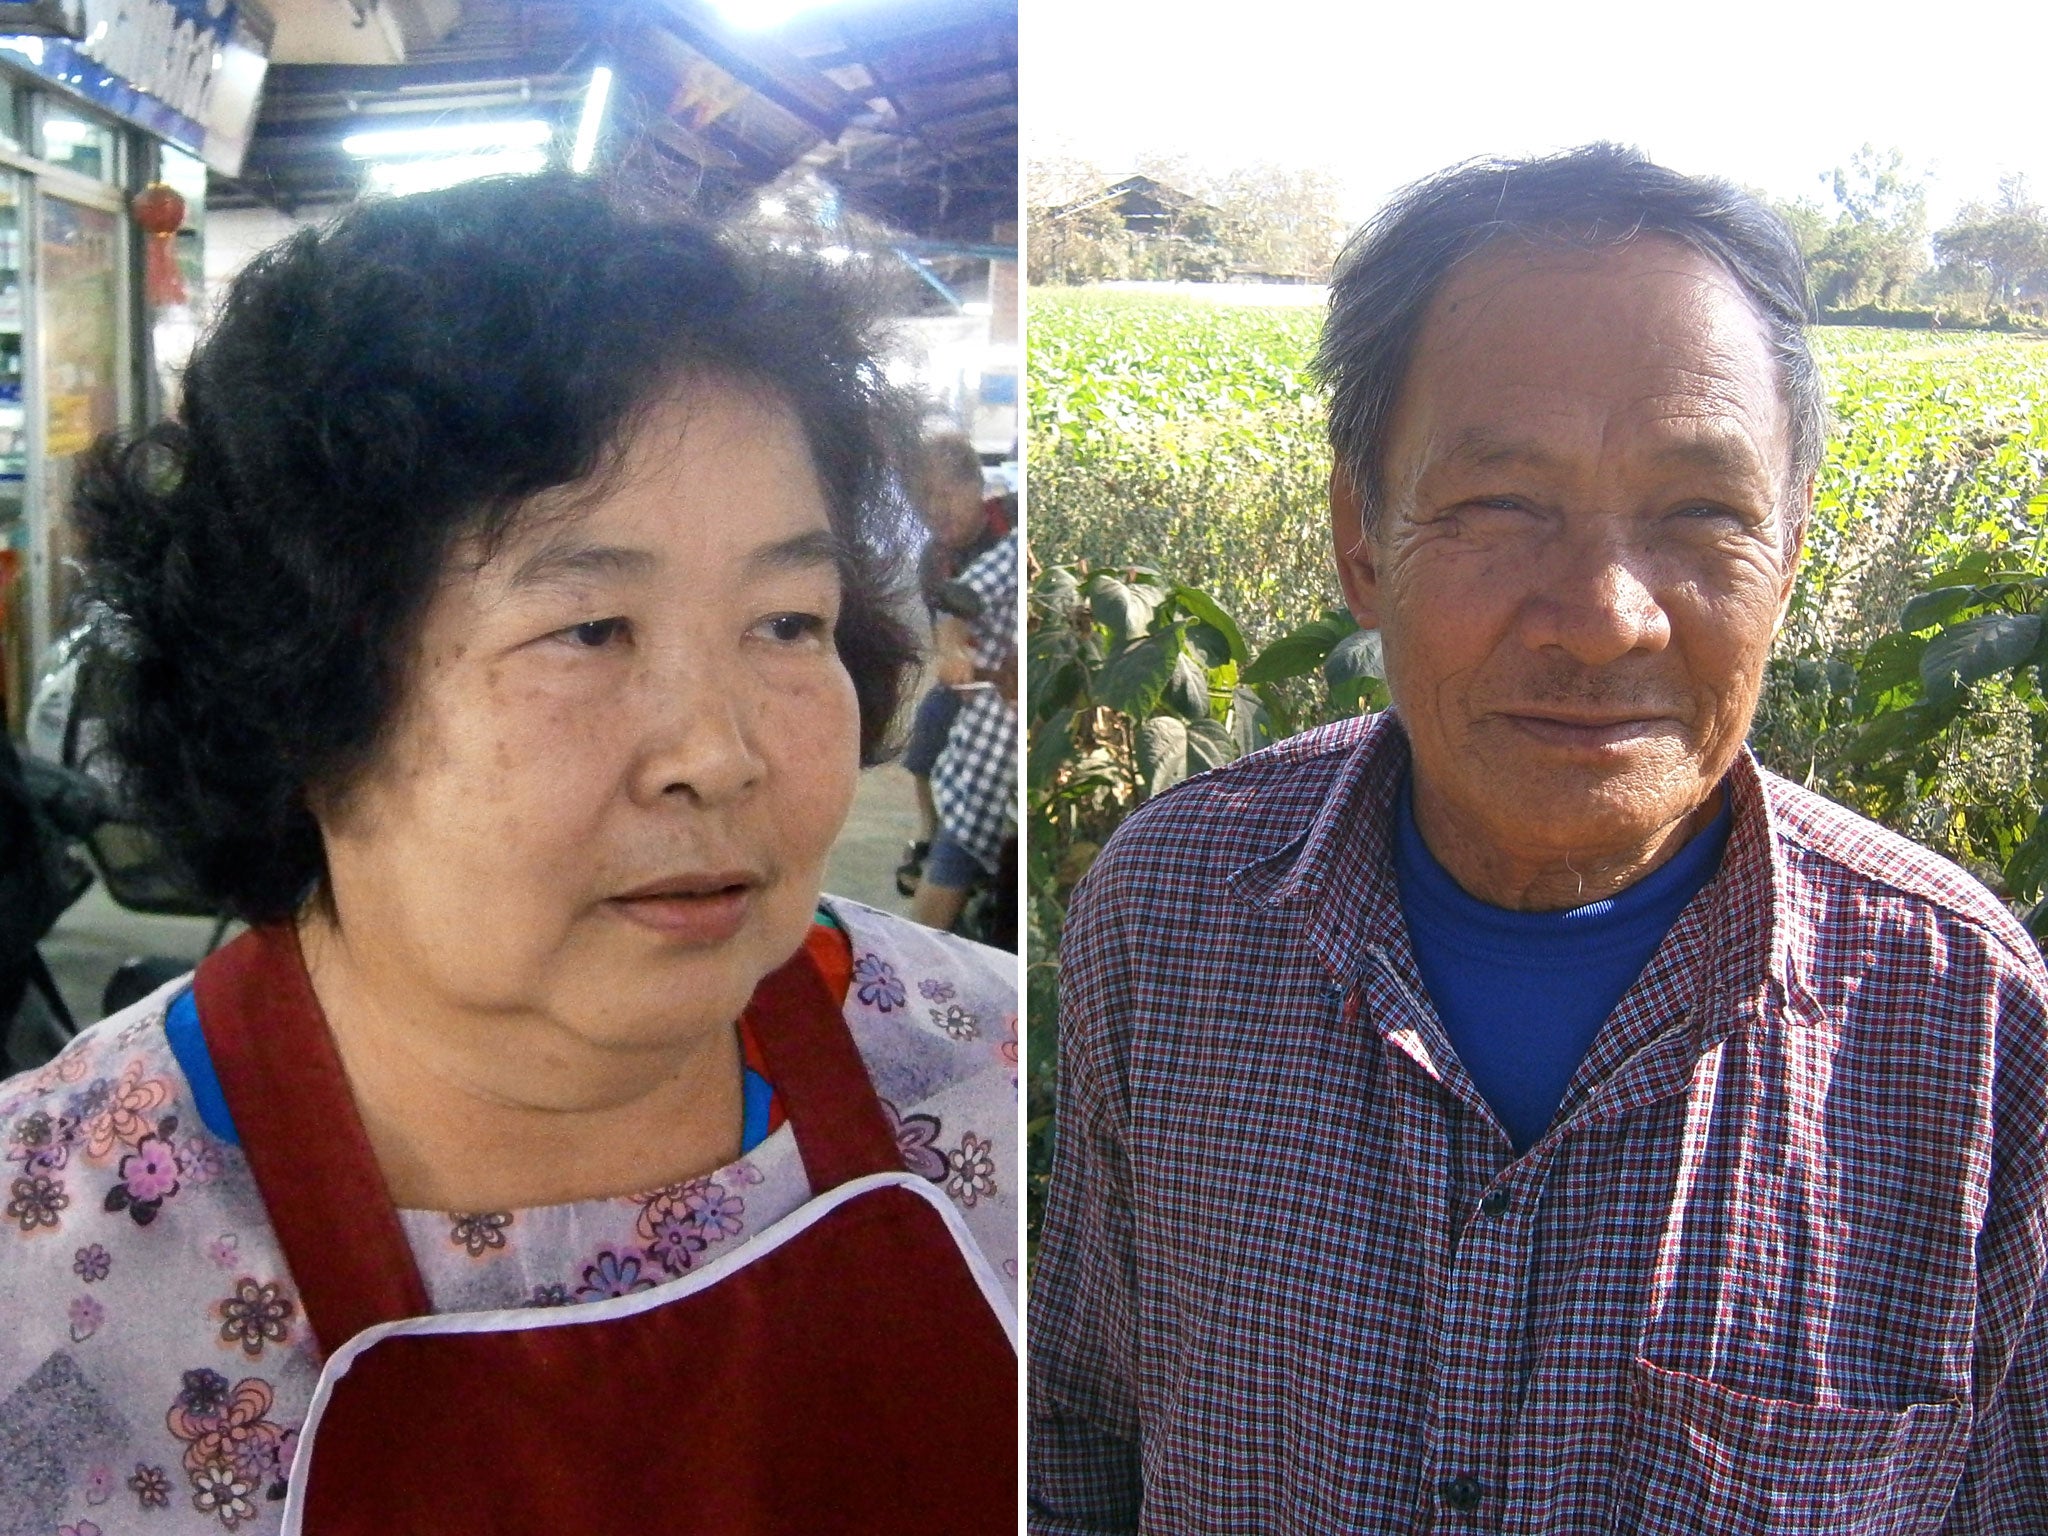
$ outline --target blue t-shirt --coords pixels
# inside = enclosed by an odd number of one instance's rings
[[[1610,898],[1561,912],[1519,912],[1493,906],[1465,893],[1429,851],[1414,820],[1411,785],[1404,782],[1396,812],[1395,865],[1400,899],[1423,980],[1458,1058],[1511,1137],[1517,1153],[1528,1150],[1550,1125],[1573,1075],[1617,1003],[1639,975],[1681,912],[1717,871],[1731,823],[1726,799],[1715,819],[1663,865]]]

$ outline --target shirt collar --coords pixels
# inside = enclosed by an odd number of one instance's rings
[[[1304,833],[1277,850],[1231,872],[1226,881],[1236,898],[1257,909],[1296,914],[1303,936],[1333,980],[1347,985],[1358,977],[1374,950],[1411,956],[1395,878],[1392,843],[1399,788],[1410,761],[1408,740],[1392,710],[1355,723],[1356,739]],[[1737,1003],[1783,1002],[1797,991],[1788,960],[1792,937],[1786,904],[1787,874],[1777,821],[1760,767],[1744,746],[1723,781],[1730,799],[1731,827],[1719,871],[1703,891],[1712,987]],[[1737,1007],[1736,1016],[1754,1016],[1752,1007]]]

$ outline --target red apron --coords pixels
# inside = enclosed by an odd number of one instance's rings
[[[795,1136],[813,1199],[715,1264],[649,1292],[569,1307],[434,1316],[289,927],[255,929],[203,962],[194,984],[201,1025],[246,1155],[326,1364],[301,1431],[285,1506],[285,1536],[523,1536],[610,1533],[1011,1533],[1017,1526],[1015,1322],[995,1276],[940,1190],[906,1171],[835,998],[806,951],[762,982],[748,1019]]]

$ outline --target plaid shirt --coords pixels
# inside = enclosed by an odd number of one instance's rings
[[[943,831],[991,873],[998,871],[1002,847],[1014,815],[1017,778],[1017,718],[1015,707],[992,687],[966,695],[930,776],[935,808]],[[975,666],[987,672],[999,668],[1015,652],[1018,584],[1018,544],[1014,532],[967,567],[958,580],[981,598],[984,610],[971,626]]]
[[[2048,977],[2030,937],[1983,888],[1947,863],[1740,758],[1728,780],[1734,823],[1720,872],[1683,913],[1592,1046],[1548,1132],[1520,1159],[1452,1052],[1419,978],[1395,889],[1388,838],[1406,738],[1384,717],[1320,729],[1175,788],[1128,821],[1085,881],[1066,932],[1059,1140],[1031,1310],[1031,1532],[1284,1533],[1781,1533],[2048,1533],[2048,1325],[2035,1309],[2048,1259]]]

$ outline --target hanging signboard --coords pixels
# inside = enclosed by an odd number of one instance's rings
[[[274,22],[255,0],[82,0],[82,37],[74,41],[48,36],[0,36],[0,53],[56,85],[192,153],[224,176],[238,176],[249,144],[275,30]]]

